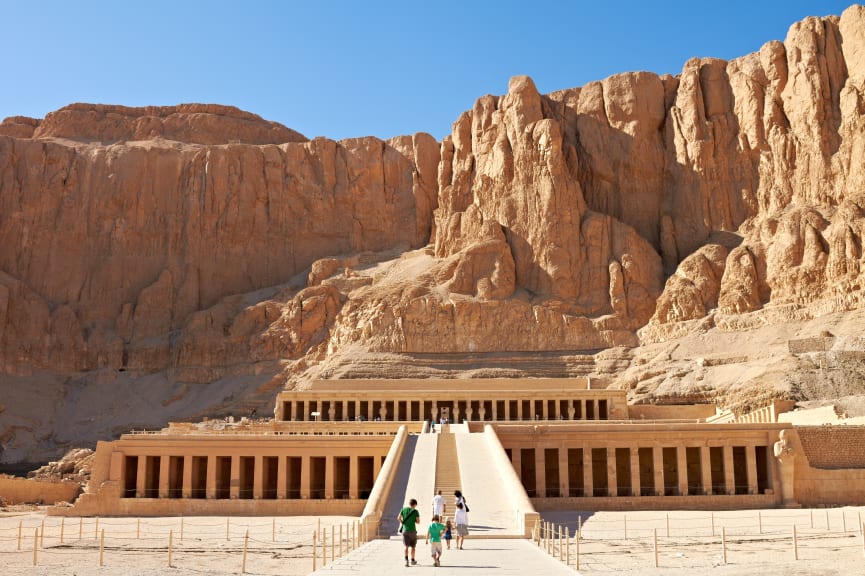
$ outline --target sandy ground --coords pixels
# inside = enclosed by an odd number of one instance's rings
[[[826,509],[715,511],[671,511],[570,513],[566,512],[543,513],[544,519],[558,526],[567,527],[571,535],[582,524],[579,574],[609,573],[632,576],[647,574],[682,575],[841,576],[865,574],[865,545],[861,531],[865,506]],[[298,576],[312,572],[312,536],[320,521],[330,549],[331,528],[338,537],[341,525],[347,552],[347,528],[357,519],[346,517],[229,517],[141,518],[128,518],[100,518],[72,518],[46,517],[42,510],[3,513],[0,517],[0,564],[3,576],[44,574],[84,576],[114,574],[133,576],[159,573],[209,575],[241,573],[245,535],[249,530],[246,574]],[[576,568],[576,546],[574,540],[560,552]],[[34,533],[45,522],[44,542],[38,542],[34,567]],[[105,531],[103,566],[99,567],[101,531]],[[172,569],[168,570],[168,535],[172,536]],[[375,573],[377,560],[372,558],[371,565],[358,573]],[[657,532],[659,567],[655,567],[654,538]],[[20,551],[18,547],[19,524],[22,534]],[[798,533],[794,550],[793,525]]]

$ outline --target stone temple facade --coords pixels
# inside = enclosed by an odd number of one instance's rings
[[[525,534],[540,510],[722,509],[864,504],[865,496],[865,426],[796,426],[778,421],[778,415],[793,406],[783,401],[737,418],[710,405],[628,406],[625,390],[593,387],[591,380],[576,379],[351,380],[314,381],[307,390],[282,392],[277,396],[274,420],[174,423],[161,431],[131,432],[112,442],[99,442],[89,488],[72,506],[51,508],[50,513],[68,515],[272,515],[333,514],[361,516],[368,529],[378,530],[388,508],[403,502],[410,475],[431,477],[430,490],[490,486],[503,491],[512,508],[514,530]]]

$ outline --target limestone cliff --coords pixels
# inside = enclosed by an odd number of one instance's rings
[[[529,375],[561,363],[563,373],[587,373],[633,390],[632,400],[716,399],[723,404],[742,405],[793,392],[782,368],[759,369],[747,350],[693,368],[662,346],[670,340],[700,338],[786,326],[841,314],[833,329],[848,329],[863,307],[863,239],[865,228],[865,8],[853,5],[839,17],[809,18],[792,26],[786,39],[732,61],[693,58],[676,77],[632,72],[543,96],[528,77],[513,77],[504,96],[484,96],[454,122],[451,134],[440,143],[425,134],[390,139],[310,140],[290,129],[229,107],[197,104],[144,108],[75,104],[38,119],[10,117],[0,124],[0,367],[5,392],[0,412],[0,462],[34,458],[63,445],[177,418],[263,405],[279,385],[302,386],[307,378],[368,370],[399,376],[438,373]],[[90,403],[122,398],[110,417]],[[752,395],[747,384],[773,380],[771,390]]]

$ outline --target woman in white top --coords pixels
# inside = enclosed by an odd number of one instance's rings
[[[463,549],[464,539],[468,534],[468,524],[467,513],[463,502],[458,501],[456,505],[456,510],[454,518],[454,521],[456,525],[456,541],[457,549]]]

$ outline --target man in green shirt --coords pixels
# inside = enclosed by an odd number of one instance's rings
[[[440,516],[434,515],[430,524],[426,535],[427,543],[431,545],[431,554],[436,567],[440,566],[440,561],[442,554],[442,544],[441,542],[442,536],[446,528],[446,526],[440,522]]]
[[[415,555],[417,540],[417,532],[416,525],[419,520],[419,512],[416,508],[417,504],[417,499],[411,499],[408,506],[404,507],[399,513],[398,518],[405,548],[405,565],[409,567],[409,547],[411,550],[411,565],[416,565]]]

